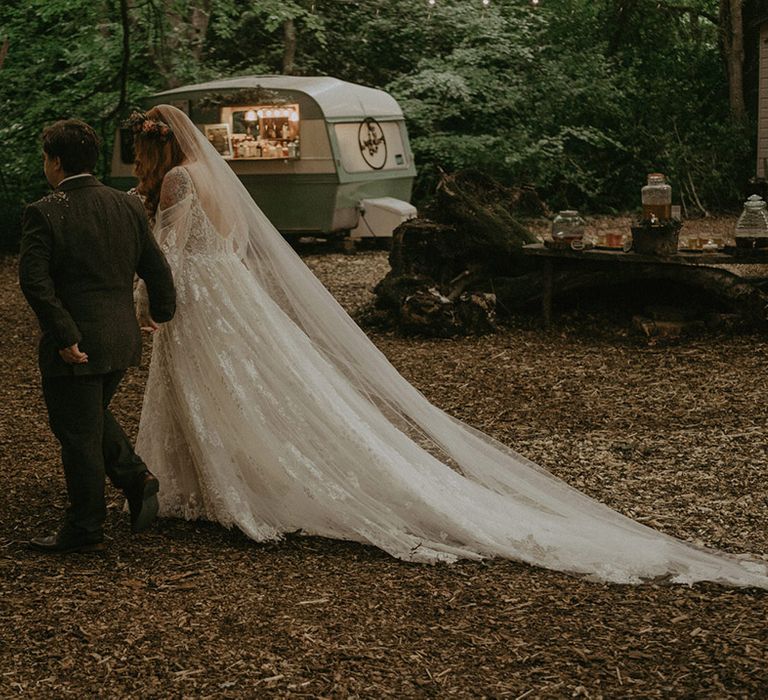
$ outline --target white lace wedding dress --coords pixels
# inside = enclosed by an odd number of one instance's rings
[[[632,583],[661,576],[680,583],[709,580],[731,585],[768,587],[766,563],[693,546],[639,524],[580,493],[516,453],[440,411],[408,384],[342,312],[264,218],[255,218],[247,193],[223,202],[240,183],[217,166],[221,159],[179,110],[162,107],[190,162],[169,172],[165,178],[156,233],[174,271],[178,295],[177,316],[156,334],[136,450],[160,480],[161,515],[205,519],[237,527],[256,541],[271,540],[293,531],[372,544],[405,561],[431,562],[499,556],[606,581]]]

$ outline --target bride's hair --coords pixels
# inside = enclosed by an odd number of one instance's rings
[[[135,154],[134,173],[139,181],[136,191],[144,197],[144,205],[150,218],[155,216],[159,202],[162,183],[167,172],[185,160],[185,155],[172,131],[162,120],[162,114],[154,107],[145,114],[136,113],[132,118],[134,123],[134,144]]]

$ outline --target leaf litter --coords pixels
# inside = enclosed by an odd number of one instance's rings
[[[294,535],[279,543],[258,544],[212,523],[163,520],[142,536],[131,536],[119,493],[108,486],[107,554],[46,557],[26,551],[24,541],[57,526],[65,503],[57,446],[48,430],[35,361],[36,325],[16,286],[16,258],[0,260],[2,319],[0,444],[5,476],[0,502],[0,696],[190,698],[287,697],[714,698],[763,696],[768,685],[768,593],[700,584],[690,587],[650,584],[632,587],[601,584],[504,560],[428,566],[399,562],[373,547]],[[577,488],[636,519],[678,537],[735,552],[768,553],[767,341],[763,335],[713,333],[660,347],[598,320],[563,318],[547,333],[525,318],[494,335],[477,338],[419,339],[371,329],[370,336],[401,372],[437,405],[507,444]],[[354,255],[312,254],[305,259],[350,312],[359,313],[372,301],[371,287],[387,272],[386,253],[371,251]],[[141,368],[129,373],[112,407],[131,437],[136,436],[149,352]]]

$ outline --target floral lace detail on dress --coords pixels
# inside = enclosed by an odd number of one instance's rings
[[[257,541],[294,531],[373,544],[397,557],[413,561],[436,562],[497,556],[622,583],[663,576],[680,581],[708,580],[768,588],[768,569],[761,561],[746,567],[734,557],[689,545],[630,520],[582,494],[514,452],[435,407],[396,371],[287,246],[223,159],[186,115],[169,105],[158,107],[190,162],[166,173],[154,232],[175,273],[178,314],[156,334],[136,450],[159,479],[161,513],[207,518],[238,527]]]
[[[177,165],[167,173],[162,184],[158,209],[161,226],[163,221],[164,213],[176,207],[182,207],[187,199],[186,220],[183,225],[178,221],[172,227],[175,231],[167,232],[160,243],[167,255],[182,254],[187,255],[204,254],[219,254],[226,251],[225,240],[213,227],[201,204],[192,179],[186,167]],[[183,250],[178,250],[179,240],[183,240]]]
[[[554,482],[541,489],[523,482],[501,494],[455,472],[398,429],[352,385],[272,299],[212,225],[199,199],[193,173],[179,166],[165,176],[155,233],[171,264],[177,285],[177,315],[156,334],[136,450],[160,480],[161,514],[208,519],[239,528],[255,540],[273,539],[294,531],[371,543],[404,560],[430,562],[501,555],[526,562],[625,583],[665,574],[681,581],[726,578],[719,572],[725,560],[630,523],[605,528],[602,518],[566,502],[558,508]],[[765,567],[753,573],[729,561],[729,580],[745,586],[761,580]]]

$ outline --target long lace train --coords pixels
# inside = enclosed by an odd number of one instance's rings
[[[156,233],[174,269],[178,293],[177,317],[156,336],[137,449],[161,480],[162,514],[191,518],[203,517],[239,527],[255,540],[273,539],[294,531],[371,543],[402,559],[424,562],[499,556],[608,581],[633,583],[660,576],[680,582],[711,580],[732,585],[768,587],[768,572],[764,563],[693,546],[632,521],[575,490],[515,452],[434,407],[390,365],[272,229],[242,197],[237,179],[184,115],[170,107],[162,107],[190,162],[165,176],[165,199],[175,203],[159,213]],[[217,188],[222,181],[236,194]]]

